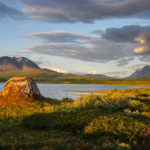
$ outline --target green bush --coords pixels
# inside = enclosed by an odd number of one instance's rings
[[[149,129],[148,126],[142,123],[138,122],[134,119],[130,117],[118,115],[107,115],[105,116],[101,116],[94,120],[85,127],[84,132],[86,134],[94,135],[95,136],[99,136],[103,134],[111,135],[115,135],[120,137],[124,137],[129,141],[131,142],[132,141],[142,137],[144,138],[147,133],[150,134],[148,133]]]

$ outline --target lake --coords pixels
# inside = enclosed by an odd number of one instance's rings
[[[84,95],[87,93],[74,93],[70,91],[90,91],[107,90],[111,90],[115,88],[122,89],[128,88],[132,88],[143,87],[141,86],[134,86],[118,85],[101,85],[85,84],[38,84],[38,86],[42,95],[45,97],[53,98],[54,99],[58,99],[60,100],[67,97],[70,98],[74,99],[79,95]],[[4,84],[2,83],[0,83],[0,90],[2,90]]]

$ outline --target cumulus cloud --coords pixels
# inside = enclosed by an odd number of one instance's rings
[[[68,73],[68,70],[67,69],[63,69],[59,67],[55,67],[50,70],[53,70],[60,73]]]
[[[119,17],[117,18],[123,17],[136,15],[143,12],[150,10],[150,1],[148,0],[21,0],[25,5],[24,12],[29,14],[30,19],[35,19],[42,20],[50,22],[77,22],[92,23],[96,20],[98,20],[108,18],[112,18]]]
[[[23,19],[23,14],[18,10],[14,8],[7,6],[1,2],[0,3],[0,18],[10,17],[11,18],[16,19],[20,19],[18,20]]]
[[[125,26],[121,28],[111,28],[105,29],[107,30],[103,33],[103,37],[110,40],[122,42],[134,42],[136,38],[140,37],[144,37],[148,39],[150,38],[150,26],[144,26],[132,25],[128,25],[130,26]]]
[[[56,64],[51,67],[50,69],[60,73],[68,73],[68,71],[69,70],[65,69],[64,70],[65,62],[61,62],[61,63]]]
[[[139,44],[140,45],[134,48],[134,53],[137,54],[142,54],[140,55],[150,53],[150,26],[145,26],[147,27],[141,26],[124,26],[126,27],[118,28],[113,28],[107,29],[105,33],[103,33],[103,37],[110,40],[118,42],[120,42],[125,43],[123,42]]]
[[[134,49],[134,52],[137,54],[145,54],[150,53],[150,39],[146,37],[137,37],[136,36],[135,41],[137,41],[140,45]]]
[[[94,70],[90,71],[88,71],[88,74],[94,74],[92,75],[100,74],[98,71]]]

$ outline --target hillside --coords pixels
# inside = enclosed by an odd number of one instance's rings
[[[39,69],[40,67],[32,61],[24,57],[18,57],[20,58],[13,57],[3,56],[5,57],[0,57],[0,71],[13,71],[20,70],[35,69]]]
[[[136,72],[128,78],[124,79],[115,79],[104,75],[98,74],[95,75],[91,74],[82,75],[68,74],[61,73],[51,70],[38,68],[40,67],[33,62],[26,58],[22,57],[18,58],[12,57],[0,57],[0,82],[4,82],[13,77],[21,77],[28,76],[33,78],[39,83],[48,83],[75,84],[105,84],[124,85],[150,85],[150,67],[148,66],[146,66],[142,69]],[[6,69],[1,69],[4,68]],[[20,61],[20,65],[19,63]],[[9,72],[8,70],[9,68]]]
[[[100,74],[86,74],[83,76],[91,77],[99,79],[111,79],[113,78],[106,75]]]
[[[146,66],[144,67],[140,70],[135,71],[132,75],[127,78],[150,78],[150,66]]]
[[[10,71],[0,72],[0,81],[3,82],[7,80],[12,77],[20,77],[29,76],[33,78],[38,82],[47,83],[88,83],[90,81],[91,83],[93,79],[96,80],[97,80],[97,79],[84,76],[78,75],[68,74],[58,73],[58,72],[46,69],[27,69],[29,70],[24,70]]]

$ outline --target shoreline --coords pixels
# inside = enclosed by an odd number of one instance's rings
[[[49,82],[35,82],[38,84],[59,84],[72,85],[112,85],[116,86],[114,85],[127,86],[144,86],[149,87],[150,85],[150,83],[144,84],[145,83],[141,84],[136,84],[138,83],[132,84],[127,84],[119,83],[121,84],[117,83],[116,84],[112,83],[101,83],[103,84],[99,83],[60,83],[62,82],[59,83],[55,82],[57,83]],[[6,80],[5,82],[0,82],[1,84],[5,84]]]

